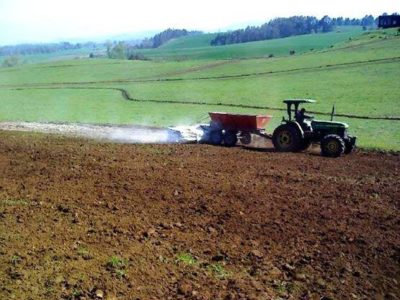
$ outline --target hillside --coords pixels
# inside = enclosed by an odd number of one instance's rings
[[[137,52],[151,59],[175,60],[212,59],[231,59],[252,58],[267,57],[271,55],[276,56],[287,56],[291,50],[294,50],[297,54],[327,48],[335,44],[347,41],[350,38],[356,37],[362,33],[361,27],[345,26],[339,28],[334,32],[304,35],[264,41],[236,44],[221,46],[210,46],[207,41],[211,41],[213,35],[202,35],[190,37],[186,37],[174,40],[162,47],[155,49],[148,49],[138,50]]]
[[[203,34],[192,36],[188,36],[175,39],[171,40],[160,47],[158,48],[163,49],[182,49],[193,48],[206,47],[210,46],[210,43],[213,38],[215,38],[216,34],[212,33],[208,34]]]
[[[349,32],[326,34],[322,38],[334,34],[339,42],[331,47],[295,55],[270,58],[250,59],[256,53],[254,49],[259,43],[241,44],[243,51],[248,47],[249,58],[241,60],[219,60],[211,59],[216,53],[210,52],[207,59],[176,61],[136,61],[97,59],[86,59],[21,66],[14,68],[0,69],[0,101],[2,105],[0,120],[13,121],[17,120],[38,121],[163,125],[191,124],[207,120],[207,112],[214,110],[253,113],[269,113],[276,116],[267,130],[271,131],[280,121],[284,113],[281,101],[285,98],[314,98],[320,101],[307,109],[319,113],[329,113],[334,103],[338,114],[377,118],[400,117],[400,106],[396,104],[400,96],[400,88],[397,81],[400,70],[400,39],[395,29],[354,34]],[[365,147],[400,150],[400,121],[355,119],[341,116],[336,119],[348,122],[353,132],[360,137],[359,144]],[[326,44],[327,40],[319,40],[316,35],[289,38],[302,40],[303,45],[315,43]],[[214,47],[175,50],[176,55],[202,50],[206,58],[207,51],[213,51]],[[285,48],[281,40],[279,46],[283,54],[294,44],[290,43]],[[345,33],[353,35],[352,40],[342,38]],[[318,119],[328,117],[317,114]]]

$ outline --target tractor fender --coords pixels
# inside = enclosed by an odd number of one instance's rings
[[[210,123],[210,127],[212,131],[217,130],[223,130],[223,127],[221,123],[217,121],[211,121]]]
[[[287,125],[294,127],[300,134],[303,139],[304,137],[304,131],[298,122],[290,121],[292,122],[288,122]]]

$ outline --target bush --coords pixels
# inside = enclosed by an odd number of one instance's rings
[[[144,56],[145,55],[137,53],[135,54],[130,54],[128,58],[130,60],[150,60]]]
[[[289,54],[290,52],[290,55],[294,55],[296,53],[295,50],[290,50]]]
[[[16,66],[20,63],[19,58],[18,56],[10,56],[6,58],[5,58],[3,62],[2,63],[2,67],[12,67]]]

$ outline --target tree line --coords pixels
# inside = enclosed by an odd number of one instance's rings
[[[241,29],[224,33],[220,33],[209,43],[213,46],[215,46],[238,43],[244,43],[248,42],[281,38],[298,35],[332,31],[335,26],[348,26],[353,25],[369,27],[370,26],[374,26],[376,21],[372,15],[367,15],[361,19],[352,18],[354,19],[340,17],[336,18],[325,16],[320,19],[312,16],[295,16],[287,18],[276,18],[260,26],[249,26],[245,29]]]
[[[28,55],[33,54],[43,54],[56,52],[66,50],[80,49],[83,48],[91,47],[95,48],[96,44],[91,42],[83,43],[78,43],[74,44],[67,42],[63,42],[59,43],[54,43],[32,44],[25,44],[4,46],[0,47],[0,56]]]

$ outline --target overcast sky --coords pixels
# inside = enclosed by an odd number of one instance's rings
[[[111,35],[125,33],[161,30],[168,28],[183,28],[207,31],[216,31],[251,24],[261,24],[274,17],[285,17],[295,15],[311,15],[320,17],[326,14],[331,16],[362,17],[367,14],[378,15],[384,12],[392,13],[400,10],[400,0],[274,0],[248,0],[244,1],[222,0],[142,0],[138,1],[130,0],[0,0],[0,45],[37,41],[44,42]]]

